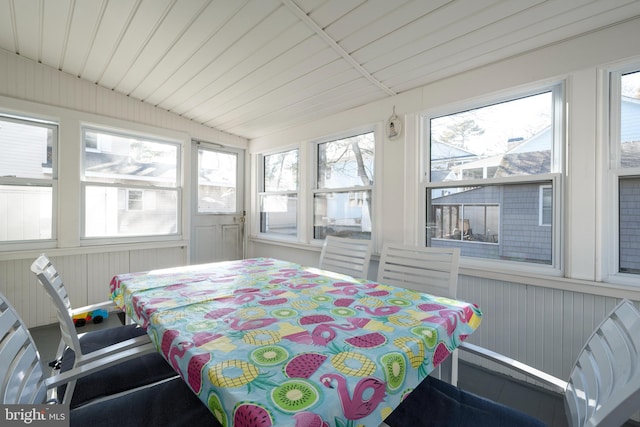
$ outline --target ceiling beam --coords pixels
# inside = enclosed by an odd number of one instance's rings
[[[374,77],[366,70],[347,52],[332,38],[321,28],[292,0],[281,0],[283,4],[319,36],[336,52],[364,77],[391,97],[398,94],[392,90]]]

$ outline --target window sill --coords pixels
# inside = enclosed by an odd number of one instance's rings
[[[560,290],[617,298],[626,298],[640,302],[640,287],[626,284],[618,284],[577,279],[568,278],[560,276],[547,275],[524,272],[511,271],[511,272],[461,266],[459,270],[459,274],[469,276],[515,283]]]
[[[562,277],[561,271],[548,266],[535,266],[530,269],[518,271],[515,266],[510,270],[504,268],[499,269],[486,265],[474,265],[461,257],[459,271],[460,275],[496,280],[553,289],[617,298],[626,298],[636,301],[640,301],[640,286],[605,282],[600,282]],[[254,237],[249,237],[250,241],[260,244],[272,245],[308,251],[321,252],[321,245],[303,243],[299,242]],[[372,262],[379,262],[379,254],[372,254]],[[539,272],[544,269],[548,269],[543,273]],[[539,270],[534,272],[535,267]]]
[[[177,241],[148,242],[142,243],[112,244],[108,244],[88,246],[81,246],[69,248],[48,248],[42,247],[38,249],[0,253],[0,261],[4,261],[20,259],[34,259],[41,254],[46,253],[49,257],[79,255],[101,253],[115,252],[135,250],[154,249],[178,247],[188,247],[188,242],[183,240],[175,240]]]

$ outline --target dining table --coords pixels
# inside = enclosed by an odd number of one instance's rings
[[[111,297],[130,319],[146,329],[156,348],[220,422],[221,426],[336,427],[378,426],[427,375],[452,353],[481,324],[481,310],[472,303],[441,297],[272,258],[251,258],[115,275],[110,283]]]

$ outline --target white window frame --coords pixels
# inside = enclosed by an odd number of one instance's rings
[[[7,111],[0,111],[0,118],[5,121],[14,121],[30,125],[49,128],[53,131],[54,139],[52,142],[52,161],[51,179],[44,179],[10,176],[0,176],[0,185],[32,186],[37,187],[51,187],[52,191],[51,234],[51,238],[47,239],[23,240],[17,240],[0,242],[0,252],[9,251],[56,248],[57,244],[57,232],[58,192],[58,154],[59,124],[53,121],[39,118],[34,116],[17,115]]]
[[[80,240],[81,245],[96,245],[130,243],[137,243],[181,240],[183,233],[183,180],[182,173],[183,141],[169,139],[161,136],[148,134],[120,128],[116,129],[95,124],[86,124],[81,124],[81,166],[80,170],[81,188],[80,203],[81,217]],[[86,192],[88,186],[107,187],[125,189],[146,190],[175,191],[177,200],[176,207],[176,232],[171,234],[153,235],[101,236],[85,236],[86,224]],[[117,182],[113,183],[102,181],[96,181],[88,180],[85,175],[85,157],[84,136],[86,131],[91,131],[126,137],[137,138],[148,141],[176,146],[176,180],[175,187],[170,186],[125,184]],[[94,148],[89,148],[86,152],[96,152]],[[128,206],[128,196],[126,202]]]
[[[375,248],[377,225],[378,221],[376,221],[380,197],[376,193],[376,182],[380,180],[379,173],[381,169],[379,161],[380,155],[380,148],[381,132],[374,126],[369,126],[344,132],[312,141],[309,145],[311,151],[310,160],[312,162],[309,169],[312,174],[312,189],[307,198],[308,203],[307,208],[308,213],[307,218],[308,224],[306,232],[308,233],[309,239],[314,245],[322,245],[325,239],[314,239],[314,203],[316,194],[323,194],[337,192],[352,192],[370,191],[372,200],[371,207],[371,235],[370,239],[373,243]],[[374,139],[374,163],[373,184],[368,186],[358,186],[324,189],[318,189],[318,148],[320,144],[328,143],[360,135],[366,134],[372,132]]]
[[[304,164],[302,160],[302,152],[299,146],[290,146],[262,153],[257,155],[258,163],[257,168],[258,172],[257,183],[258,189],[256,202],[254,227],[256,231],[254,234],[264,239],[296,242],[300,240],[301,220],[301,199],[303,196],[301,180],[303,176]],[[286,196],[297,195],[296,212],[296,236],[290,236],[282,234],[265,232],[261,232],[261,201],[263,196],[277,196],[279,195]],[[293,191],[265,191],[264,170],[264,161],[266,157],[297,150],[298,154],[298,165],[297,190]]]
[[[554,188],[550,185],[540,185],[539,192],[539,226],[546,226],[551,227],[553,223],[545,223],[544,218],[544,193],[546,189],[552,189]],[[553,194],[552,196],[552,213],[553,211]]]
[[[320,247],[324,241],[313,239],[313,189],[316,185],[317,173],[316,168],[317,144],[336,140],[370,132],[374,132],[375,140],[375,148],[374,171],[374,183],[372,191],[373,204],[372,215],[372,231],[371,238],[375,248],[377,236],[381,234],[380,213],[382,209],[382,202],[381,185],[376,185],[375,179],[376,175],[379,182],[383,165],[382,152],[384,122],[350,129],[346,131],[307,140],[299,143],[286,145],[252,154],[252,171],[256,171],[251,184],[255,190],[256,197],[252,198],[252,204],[251,239],[273,242],[285,246],[306,249],[310,246]],[[297,237],[289,236],[283,236],[260,232],[260,195],[265,194],[263,181],[264,177],[264,156],[288,151],[298,148],[298,190],[297,219]]]
[[[563,239],[564,227],[564,172],[565,164],[564,160],[566,115],[564,104],[566,100],[565,82],[560,80],[508,90],[496,95],[490,95],[466,102],[462,102],[425,112],[421,114],[420,127],[420,159],[419,210],[420,220],[418,233],[418,244],[423,245],[427,238],[427,193],[432,189],[456,187],[466,187],[551,182],[553,190],[552,201],[554,207],[552,237],[552,259],[550,264],[541,264],[525,262],[500,260],[461,256],[460,265],[476,270],[522,274],[538,274],[562,277],[564,273]],[[505,102],[541,93],[547,91],[552,91],[554,103],[552,123],[554,144],[551,156],[551,173],[537,175],[519,176],[503,178],[477,179],[461,181],[430,182],[430,119]],[[501,235],[499,239],[503,240],[505,236]]]
[[[636,274],[620,272],[620,241],[619,237],[620,229],[619,217],[620,213],[619,183],[622,178],[629,177],[640,177],[640,167],[623,168],[619,165],[620,161],[621,137],[620,132],[621,116],[620,103],[621,79],[622,75],[640,70],[640,57],[631,62],[615,65],[602,72],[603,80],[601,91],[604,104],[602,118],[605,131],[603,137],[603,166],[605,178],[605,190],[602,195],[603,215],[602,233],[603,249],[601,253],[602,257],[603,280],[610,283],[624,285],[639,286],[640,275]]]

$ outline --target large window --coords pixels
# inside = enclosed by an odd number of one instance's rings
[[[561,166],[561,85],[441,115],[426,116],[423,121],[426,151],[425,185],[426,205],[426,245],[436,247],[459,247],[463,256],[552,265],[556,266],[554,234],[557,219],[554,194],[559,191]]]
[[[323,239],[328,235],[367,239],[371,239],[372,219],[372,193],[374,182],[374,165],[375,137],[373,132],[372,132],[317,144],[316,159],[316,185],[313,194],[313,238],[318,239]]]
[[[297,236],[298,170],[298,149],[262,156],[262,190],[259,195],[260,211],[260,232],[286,236]]]
[[[179,209],[181,202],[179,164],[180,166],[180,147],[178,143],[151,139],[134,135],[122,134],[89,128],[83,128],[83,201],[84,207],[83,238],[145,236],[164,236],[179,234]]]
[[[640,69],[636,69],[625,72],[617,72],[612,74],[611,83],[612,112],[611,119],[611,168],[616,177],[618,188],[618,272],[630,274],[640,274]]]
[[[57,143],[57,125],[15,117],[0,116],[0,244],[5,243],[51,240],[55,238],[54,216],[56,195],[57,169],[55,158]]]

